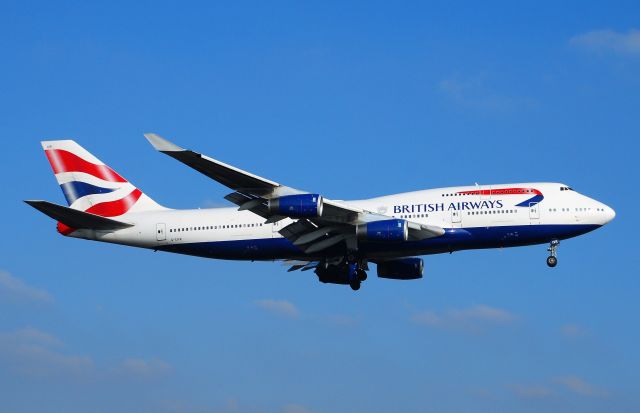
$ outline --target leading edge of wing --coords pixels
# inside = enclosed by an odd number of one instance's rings
[[[243,190],[253,193],[266,195],[274,192],[276,188],[282,188],[282,185],[274,181],[259,176],[196,152],[180,147],[156,134],[152,133],[147,133],[143,135],[155,149],[177,160],[232,189],[237,190]]]

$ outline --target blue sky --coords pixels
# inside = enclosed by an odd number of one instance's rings
[[[432,2],[320,2],[136,2],[3,2],[0,15],[0,96],[4,219],[0,252],[0,410],[15,412],[317,412],[587,412],[640,410],[640,370],[638,314],[637,194],[640,123],[640,7],[637,2]],[[62,238],[51,221],[20,202],[35,198],[64,202],[39,145],[42,139],[74,138],[162,204],[177,208],[223,206],[228,190],[176,162],[153,151],[141,134],[154,131],[180,144],[286,184],[318,192],[335,199],[353,199],[439,186],[528,181],[560,181],[617,209],[617,218],[605,228],[561,244],[557,269],[545,267],[546,246],[458,253],[425,257],[425,278],[411,283],[371,278],[356,295],[349,288],[319,284],[311,273],[287,273],[280,264],[214,261]]]

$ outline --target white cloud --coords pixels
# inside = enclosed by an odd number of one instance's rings
[[[558,377],[554,379],[554,382],[561,385],[568,390],[572,392],[583,396],[594,397],[609,397],[609,392],[603,389],[598,388],[579,377],[575,376],[566,376],[564,377]]]
[[[583,336],[587,334],[587,330],[584,328],[576,324],[567,324],[562,326],[560,331],[564,336],[569,337],[578,337]]]
[[[473,332],[478,332],[491,325],[507,324],[514,321],[518,318],[513,314],[505,310],[484,305],[477,305],[463,309],[451,309],[443,312],[427,311],[415,314],[411,319],[416,323],[427,326],[434,327],[468,331]]]
[[[121,365],[121,370],[129,376],[134,376],[140,378],[156,378],[165,375],[171,371],[171,366],[166,362],[162,360],[156,359],[128,358],[123,361]]]
[[[19,343],[35,343],[49,347],[62,347],[62,342],[58,338],[53,336],[50,334],[31,327],[25,327],[25,328],[9,333],[0,333],[0,337],[12,340]]]
[[[282,412],[285,413],[312,413],[312,410],[305,406],[298,404],[288,404],[283,407]]]
[[[553,395],[553,391],[549,388],[545,386],[537,385],[530,385],[514,384],[507,387],[516,395],[521,398],[527,399],[528,398],[545,398]]]
[[[338,327],[353,327],[359,324],[359,320],[356,318],[351,316],[345,315],[336,314],[334,315],[330,315],[323,318],[324,321],[330,325]]]
[[[201,413],[224,412],[235,412],[235,410],[222,408],[221,409],[217,409],[211,406],[205,404],[176,399],[165,399],[157,401],[157,407],[150,410],[160,413],[160,412],[173,413]]]
[[[289,301],[283,300],[264,299],[254,302],[257,306],[269,312],[282,316],[289,318],[299,318],[299,311],[295,305]]]
[[[93,369],[93,360],[87,356],[65,354],[61,349],[64,345],[61,340],[45,332],[32,328],[25,328],[16,331],[0,333],[0,364],[5,366],[16,372],[29,376],[78,375],[85,374]]]
[[[69,354],[63,341],[51,334],[31,327],[27,327],[12,331],[0,332],[0,370],[7,370],[19,375],[30,377],[58,379],[62,377],[81,379],[100,377],[105,374],[116,374],[116,377],[126,376],[127,378],[150,379],[161,377],[171,372],[172,368],[167,362],[157,359],[127,358],[117,365],[108,368],[96,366],[91,356],[83,355]]]
[[[9,300],[49,303],[53,301],[53,298],[47,291],[30,286],[20,279],[5,271],[0,270],[0,298],[5,297]]]
[[[621,55],[640,55],[640,30],[632,29],[625,33],[608,30],[597,30],[577,35],[571,38],[569,42],[572,46],[591,52],[598,53],[613,53]]]
[[[469,108],[489,112],[499,113],[511,111],[518,108],[528,107],[532,106],[534,102],[530,99],[525,99],[508,96],[498,92],[488,86],[484,76],[480,75],[479,76],[463,78],[453,77],[441,80],[438,85],[440,92],[457,104]]]
[[[495,399],[495,394],[489,388],[483,387],[475,387],[477,388],[473,388],[469,389],[469,394],[474,397],[482,399],[491,400]]]

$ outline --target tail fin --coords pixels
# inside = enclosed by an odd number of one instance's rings
[[[133,185],[78,144],[74,140],[41,141],[46,155],[51,165],[58,183],[62,190],[70,208],[105,217],[113,217],[135,212],[164,209],[158,204]]]

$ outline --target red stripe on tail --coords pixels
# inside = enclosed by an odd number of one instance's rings
[[[138,200],[142,194],[140,190],[136,188],[130,194],[123,198],[115,201],[105,202],[94,205],[87,210],[86,212],[105,217],[110,217],[122,215],[126,213]],[[68,235],[77,230],[58,221],[57,226],[57,230],[63,235]]]
[[[127,182],[126,180],[106,165],[98,165],[87,161],[68,151],[59,149],[50,149],[45,151],[46,155],[52,167],[55,174],[66,172],[81,172],[89,174],[106,181],[115,182]]]
[[[135,204],[142,194],[140,190],[136,188],[130,194],[123,198],[115,201],[105,202],[96,204],[85,211],[91,213],[105,217],[119,216],[125,213]]]

